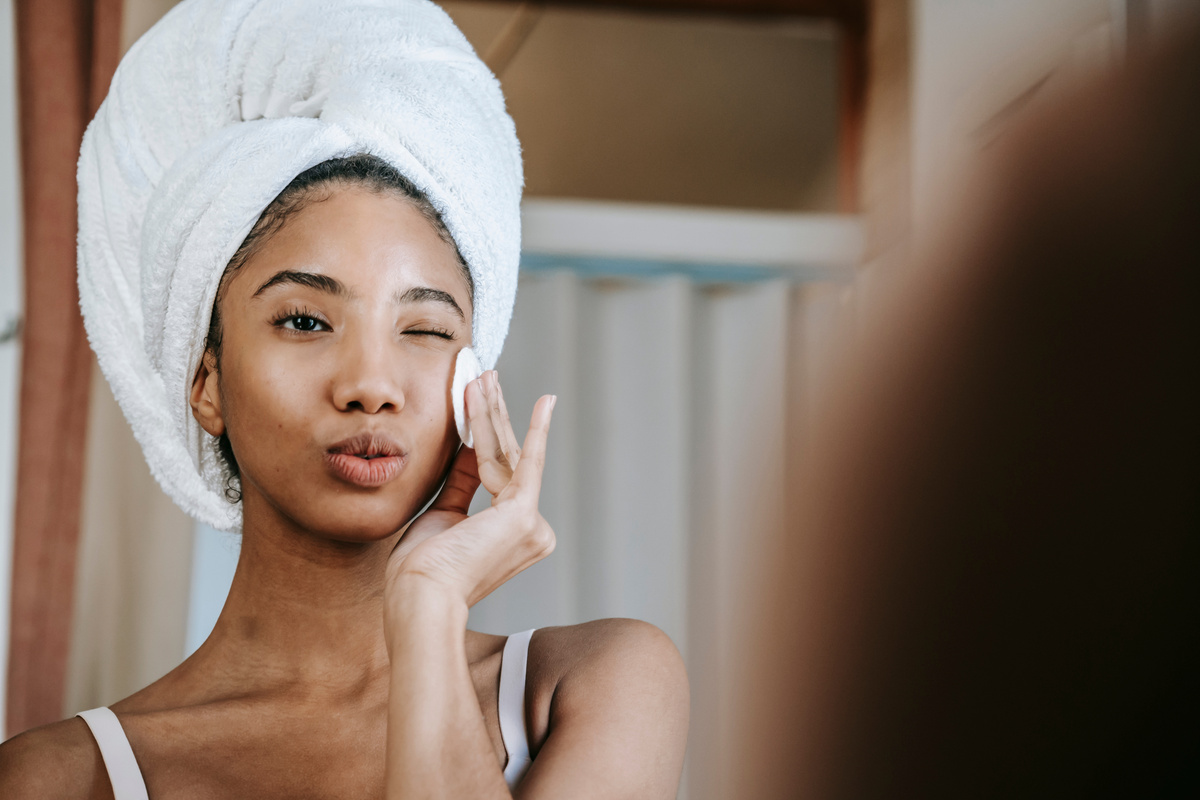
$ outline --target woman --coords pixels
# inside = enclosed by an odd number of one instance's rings
[[[498,88],[445,15],[426,2],[340,4],[191,0],[179,6],[127,55],[86,138],[80,164],[80,293],[90,339],[160,483],[186,510],[212,523],[242,526],[242,550],[230,595],[212,635],[198,651],[161,680],[111,707],[22,734],[0,747],[0,797],[507,797],[674,797],[681,769],[687,724],[687,680],[670,639],[644,622],[606,620],[507,638],[466,631],[467,608],[553,549],[553,533],[536,508],[554,397],[538,400],[523,448],[517,444],[494,370],[467,384],[464,420],[476,449],[459,448],[451,388],[460,351],[470,346],[485,365],[494,363],[508,326],[519,249],[520,155]],[[467,506],[480,482],[494,496],[491,508],[467,518]],[[226,59],[213,89],[207,58]]]

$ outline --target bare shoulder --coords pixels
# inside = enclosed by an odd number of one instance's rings
[[[539,664],[553,673],[560,690],[587,692],[597,683],[608,684],[618,682],[630,689],[649,687],[687,691],[687,675],[679,651],[667,634],[653,624],[633,619],[614,618],[593,621],[575,625],[541,629],[535,634],[535,644],[531,644],[531,657],[535,649]]]
[[[629,619],[605,619],[569,626],[539,629],[531,645],[531,668],[540,671],[539,685],[553,684],[553,702],[550,707],[556,725],[569,717],[598,714],[626,716],[646,707],[645,701],[653,696],[655,709],[686,725],[689,693],[687,674],[678,649],[663,631],[650,623]]]
[[[668,635],[652,624],[634,619],[605,619],[551,630],[550,637],[557,636],[563,668],[556,693],[557,699],[564,711],[602,704],[615,710],[645,708],[648,699],[655,710],[681,722],[686,727],[689,692],[686,670],[678,649]]]
[[[0,744],[0,797],[14,800],[28,798],[112,798],[112,792],[100,753],[85,723],[80,718],[72,718],[26,731]]]
[[[533,723],[530,738],[535,764],[521,787],[527,798],[571,796],[673,798],[677,790],[686,745],[689,716],[689,685],[683,661],[672,639],[653,624],[627,619],[606,619],[572,626],[538,629],[530,644],[529,683],[534,701],[526,714]],[[581,786],[590,788],[581,794]]]

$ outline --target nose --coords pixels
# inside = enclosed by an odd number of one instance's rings
[[[400,411],[404,406],[405,399],[400,380],[401,370],[397,368],[392,350],[387,342],[371,340],[364,337],[347,337],[338,352],[339,362],[333,390],[333,403],[341,411],[360,411],[370,414]]]

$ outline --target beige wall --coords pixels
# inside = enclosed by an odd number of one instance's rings
[[[122,12],[122,52],[126,51],[132,44],[178,2],[178,0],[124,0]]]
[[[500,78],[525,152],[527,195],[813,211],[836,211],[836,36],[832,26],[786,19],[750,20],[707,15],[638,13],[549,7]],[[520,4],[451,1],[442,4],[483,56]]]
[[[1013,117],[1020,108],[1051,96],[1060,79],[1076,77],[1081,70],[1099,67],[1105,59],[1115,57],[1122,44],[1125,7],[1124,0],[1010,0],[1004,3],[957,0],[913,0],[913,184],[915,217],[920,230],[930,209],[938,208],[979,149],[999,130],[997,123]]]

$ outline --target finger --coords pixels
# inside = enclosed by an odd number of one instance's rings
[[[504,404],[504,390],[500,383],[500,374],[493,369],[492,374],[493,387],[496,391],[496,402],[500,424],[498,431],[500,435],[500,440],[504,445],[504,454],[509,460],[509,467],[516,469],[518,463],[521,463],[521,445],[517,440],[517,434],[512,429],[512,421],[509,417],[509,406]]]
[[[491,418],[487,394],[490,390],[485,375],[469,384],[466,391],[467,413],[474,441],[478,473],[485,488],[495,497],[511,480],[513,471],[507,460]]]
[[[445,484],[430,508],[439,510],[452,511],[463,514],[467,514],[471,502],[481,482],[479,474],[475,451],[469,448],[463,447],[459,451],[453,462]]]
[[[519,463],[521,452],[504,402],[501,388],[498,379],[498,373],[493,369],[490,374],[488,401],[488,408],[492,423],[495,429],[505,458],[510,468],[515,469]]]
[[[541,397],[535,405],[528,434],[525,439],[522,457],[513,476],[512,484],[522,493],[532,493],[532,500],[536,501],[539,494],[545,464],[548,436],[553,410],[558,398],[553,395],[546,395]]]

